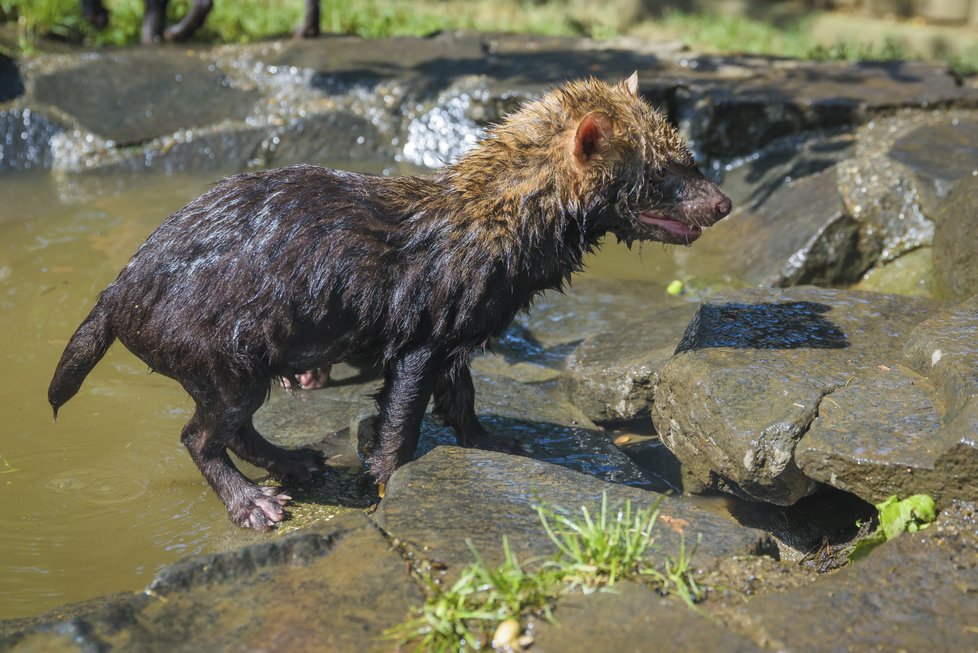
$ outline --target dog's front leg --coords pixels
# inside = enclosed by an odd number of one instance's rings
[[[422,419],[431,395],[434,382],[440,366],[428,347],[419,347],[409,351],[392,362],[385,371],[385,383],[378,397],[379,414],[376,424],[372,453],[367,462],[370,472],[379,484],[385,484],[395,469],[410,460],[417,447]]]

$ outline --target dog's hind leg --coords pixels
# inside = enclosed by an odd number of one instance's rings
[[[196,411],[184,429],[181,439],[198,468],[224,504],[232,522],[240,526],[264,531],[287,517],[284,507],[290,498],[279,488],[257,486],[242,475],[229,458],[227,446],[264,400],[265,390],[257,387],[237,393],[238,388],[222,388],[223,392],[210,392],[190,391],[196,403]]]
[[[311,448],[285,449],[268,442],[254,427],[250,417],[237,431],[229,443],[230,450],[243,460],[267,470],[274,477],[282,481],[303,482],[324,471],[326,467],[323,453]]]

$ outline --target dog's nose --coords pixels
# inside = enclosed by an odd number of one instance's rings
[[[722,218],[729,214],[732,208],[732,204],[731,200],[727,197],[723,197],[723,199],[717,202],[715,206],[715,212],[719,215],[718,219]]]

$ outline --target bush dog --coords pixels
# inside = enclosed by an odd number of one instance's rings
[[[374,359],[385,373],[368,472],[381,484],[412,457],[417,445],[421,420],[431,397],[435,414],[455,429],[459,445],[507,448],[492,439],[476,417],[468,357],[504,331],[541,291],[561,288],[608,231],[630,244],[635,239],[687,245],[731,210],[731,201],[698,171],[682,138],[661,114],[639,97],[637,75],[614,85],[591,79],[567,83],[507,117],[458,161],[426,176],[385,178],[301,165],[229,177],[164,221],[105,290],[66,347],[48,391],[54,413],[78,391],[82,382],[116,337],[153,370],[179,381],[197,405],[181,439],[237,525],[263,530],[284,519],[288,497],[281,488],[255,486],[234,467],[226,450],[282,479],[300,482],[325,469],[321,454],[311,449],[286,450],[268,443],[253,427],[252,416],[268,396],[271,381],[356,357]]]

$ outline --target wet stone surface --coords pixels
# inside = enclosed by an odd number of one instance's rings
[[[658,563],[679,545],[679,529],[690,543],[703,534],[693,565],[707,567],[718,558],[738,554],[756,554],[776,551],[767,533],[741,527],[683,498],[677,498],[615,484],[546,463],[499,453],[454,447],[441,447],[396,471],[388,485],[384,499],[374,516],[378,524],[419,560],[428,559],[452,565],[464,565],[473,560],[465,539],[470,540],[491,565],[502,561],[502,535],[506,535],[514,552],[522,559],[530,556],[555,554],[556,548],[542,529],[534,505],[541,504],[558,507],[572,514],[582,506],[599,506],[604,491],[611,506],[619,506],[629,499],[635,507],[645,507],[662,498],[661,516],[657,529],[658,548],[649,555]]]
[[[647,652],[654,641],[655,650],[674,651],[729,651],[733,653],[751,653],[761,650],[748,638],[725,629],[674,600],[670,601],[642,586],[629,583],[619,583],[611,591],[598,593],[591,596],[574,595],[562,599],[555,614],[556,625],[539,619],[535,624],[533,650],[542,653],[589,653],[595,650],[595,642],[601,642],[602,650],[629,653]]]
[[[934,270],[937,284],[941,292],[950,298],[961,300],[978,294],[978,264],[975,260],[974,245],[978,240],[978,221],[974,218],[978,210],[978,176],[972,175],[958,185],[936,215],[933,256]]]
[[[657,382],[653,419],[664,442],[697,478],[746,498],[789,506],[815,490],[819,482],[842,486],[871,501],[890,492],[887,455],[902,429],[908,437],[917,428],[937,429],[939,399],[922,387],[909,383],[917,378],[903,373],[902,347],[915,326],[936,313],[937,307],[930,300],[879,294],[800,288],[776,292],[758,290],[721,293],[705,302],[689,327],[675,357],[661,369]],[[852,471],[866,481],[857,487],[844,481],[839,470],[828,467],[816,475],[807,474],[795,449],[808,438],[815,438],[828,420],[830,414],[850,425],[826,435],[826,447],[845,447],[846,437],[858,463]],[[933,456],[911,446],[901,463],[921,470],[933,465]],[[859,394],[849,388],[855,384],[876,399],[845,400]],[[907,487],[924,493],[935,488],[911,482]],[[804,461],[812,465],[824,458],[815,454]]]
[[[283,126],[283,163],[313,152],[296,143],[294,152],[284,143],[292,133],[309,128],[326,151],[332,138],[339,153],[354,131],[354,150],[379,158],[393,154],[415,164],[435,166],[458,152],[441,152],[445,142],[468,143],[481,127],[564,79],[590,74],[613,80],[640,70],[641,92],[667,111],[694,140],[697,150],[712,158],[744,155],[781,138],[829,128],[858,126],[879,113],[902,107],[976,106],[978,94],[939,67],[918,63],[859,64],[799,62],[755,57],[697,56],[682,52],[673,45],[630,40],[596,41],[585,39],[447,32],[428,38],[395,38],[370,41],[347,37],[201,49],[164,50],[150,53],[139,49],[86,53],[83,64],[62,55],[44,55],[13,69],[29,91],[17,100],[32,108],[50,106],[82,129],[81,142],[92,136],[106,143],[106,151],[138,143],[146,156],[157,154],[179,159],[180,152],[164,151],[167,141],[152,143],[179,130]],[[63,169],[80,170],[101,166],[102,153],[87,155],[83,166],[66,160]],[[247,167],[251,160],[232,157],[229,165]],[[281,165],[274,157],[264,157],[265,164]]]
[[[717,225],[702,249],[693,252],[695,258],[719,258],[732,276],[757,285],[784,287],[803,284],[838,285],[857,280],[874,261],[859,252],[859,225],[847,212],[837,188],[835,169],[828,169],[781,185],[755,206],[747,205],[736,209],[730,217]]]
[[[224,76],[206,61],[183,50],[133,51],[121,53],[93,54],[80,66],[41,75],[34,79],[33,99],[42,104],[54,107],[75,119],[82,127],[121,146],[143,142],[181,129],[204,126],[228,120],[240,120],[247,115],[258,96],[253,92],[230,88]]]
[[[976,118],[972,112],[905,112],[891,117],[879,118],[858,131],[856,155],[838,165],[838,184],[847,212],[861,224],[861,249],[865,256],[889,261],[923,245],[933,244],[934,223],[940,204],[961,180],[972,176],[978,168],[978,150],[961,144],[974,139]]]
[[[717,615],[728,627],[748,637],[767,650],[787,650],[812,653],[835,650],[857,653],[896,649],[911,651],[971,651],[978,645],[978,634],[974,630],[974,618],[978,611],[978,525],[973,504],[949,505],[934,525],[916,534],[905,534],[881,546],[867,558],[833,575],[819,579],[811,585],[784,593],[759,597],[734,610]]]
[[[262,650],[277,651],[372,650],[380,643],[383,630],[400,622],[422,596],[413,581],[404,574],[405,562],[388,541],[363,515],[350,515],[325,526],[226,554],[190,558],[164,570],[146,593],[118,600],[115,604],[69,620],[42,625],[0,641],[5,651],[63,650],[68,651],[122,650],[159,651],[223,651]]]

